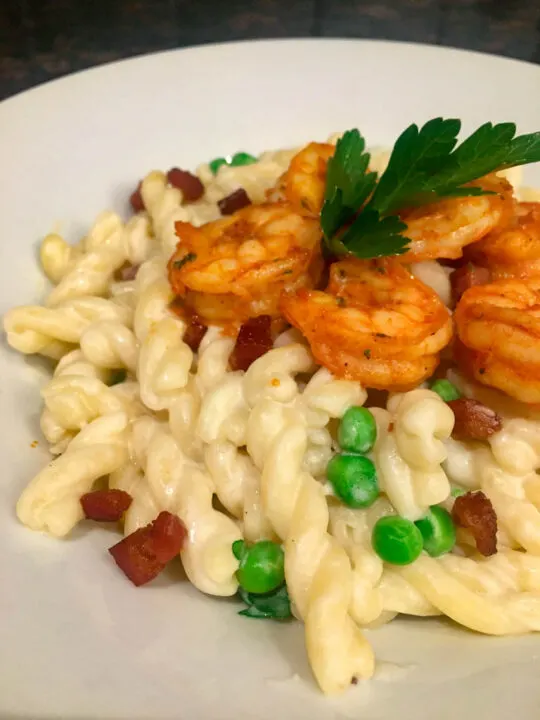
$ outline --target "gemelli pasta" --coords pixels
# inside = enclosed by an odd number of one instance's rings
[[[17,504],[17,516],[24,526],[63,538],[84,518],[116,520],[125,537],[110,553],[135,586],[149,581],[177,554],[192,585],[211,596],[237,596],[247,617],[299,620],[304,624],[306,653],[321,691],[330,695],[373,675],[376,659],[364,632],[403,614],[425,617],[443,615],[472,630],[495,635],[540,631],[540,415],[524,401],[524,389],[539,383],[530,370],[538,361],[531,348],[519,386],[497,384],[502,365],[519,363],[520,351],[540,329],[538,305],[527,315],[527,330],[499,310],[509,296],[519,314],[525,292],[537,292],[534,272],[502,281],[479,285],[469,270],[477,242],[498,249],[501,234],[513,226],[512,242],[525,241],[534,230],[521,220],[524,201],[519,199],[519,175],[496,175],[496,166],[465,179],[476,191],[438,197],[412,211],[380,197],[396,154],[383,151],[370,157],[357,130],[300,149],[220,158],[200,167],[195,175],[179,170],[149,172],[131,197],[134,212],[127,222],[113,212],[103,212],[82,240],[72,247],[56,233],[44,237],[39,260],[52,288],[43,305],[12,308],[3,319],[8,342],[18,352],[49,357],[53,374],[42,390],[41,428],[54,459],[29,482]],[[484,310],[494,328],[504,320],[514,333],[495,361],[487,350],[492,330],[472,311],[465,328],[462,309],[476,293],[484,293]],[[105,513],[87,509],[111,502]]]

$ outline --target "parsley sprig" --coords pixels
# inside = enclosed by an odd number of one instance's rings
[[[439,199],[491,194],[480,187],[468,184],[488,174],[512,167],[540,161],[540,132],[515,137],[516,127],[514,123],[484,124],[459,145],[457,138],[461,128],[461,120],[434,118],[420,128],[414,124],[408,127],[396,141],[386,169],[380,177],[369,169],[370,154],[366,152],[364,139],[358,130],[349,130],[337,143],[335,152],[328,164],[325,199],[321,214],[321,222],[326,246],[332,254],[350,253],[364,259],[405,253],[409,241],[405,234],[407,227],[397,214],[401,210],[430,203]]]
[[[241,598],[248,607],[243,610],[238,613],[244,616],[255,618],[285,620],[292,617],[289,597],[286,586],[282,585],[278,589],[266,594],[260,594],[250,593],[241,588],[238,591]]]

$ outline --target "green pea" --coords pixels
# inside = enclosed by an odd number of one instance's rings
[[[337,497],[346,505],[353,508],[366,508],[372,505],[379,495],[379,491],[376,468],[373,462],[366,457],[360,455],[346,454],[337,454],[327,464],[327,477],[331,484]]]
[[[449,402],[461,398],[461,394],[454,384],[449,381],[445,379],[439,379],[432,383],[431,390],[438,394],[444,402]]]
[[[448,552],[454,547],[456,540],[456,536],[454,524],[450,515],[444,508],[437,506],[432,506],[425,517],[415,522],[416,527],[419,529],[423,538],[423,547],[430,556],[437,557]]]
[[[227,160],[222,157],[220,157],[213,160],[209,163],[209,167],[211,171],[214,175],[217,174],[218,171],[221,166],[226,165],[228,164]]]
[[[406,565],[415,561],[421,553],[423,548],[423,539],[420,531],[413,522],[399,516],[387,516],[378,520],[372,531],[372,546],[379,557],[386,562],[397,565]]]
[[[283,584],[285,578],[284,573],[284,552],[280,545],[268,540],[262,540],[249,547],[242,541],[236,541],[232,547],[233,552],[240,562],[236,576],[240,586],[249,593],[262,594],[271,592]]]
[[[232,156],[232,159],[230,163],[233,167],[240,166],[252,164],[257,162],[257,158],[248,153],[244,152],[239,152]]]
[[[375,442],[377,434],[376,422],[371,412],[366,408],[354,406],[348,409],[341,420],[338,432],[338,441],[341,448],[347,451],[357,453],[365,453],[372,449]]]

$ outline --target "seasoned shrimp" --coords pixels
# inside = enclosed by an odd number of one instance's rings
[[[432,374],[439,361],[438,352],[449,343],[452,333],[451,319],[447,310],[434,291],[415,278],[400,264],[393,259],[370,261],[347,259],[331,265],[329,284],[325,292],[304,289],[283,295],[280,306],[287,320],[302,332],[308,340],[315,358],[338,377],[357,380],[367,387],[392,390],[405,390],[416,386]]]
[[[323,204],[325,189],[327,165],[328,161],[335,151],[335,147],[327,143],[318,143],[312,142],[295,155],[291,161],[288,169],[278,181],[276,188],[270,190],[268,196],[270,200],[285,200],[299,210],[306,211],[315,215],[319,214]]]
[[[496,280],[511,277],[525,278],[529,277],[540,276],[540,202],[524,202],[516,205],[515,213],[508,226],[491,232],[484,239],[468,248],[466,254],[469,259],[476,264],[490,270],[492,278]]]
[[[506,224],[509,220],[513,211],[512,187],[505,179],[495,175],[490,175],[472,184],[497,194],[447,199],[401,213],[401,218],[407,225],[407,230],[403,232],[411,241],[408,252],[400,256],[400,261],[409,263],[441,258],[451,259],[460,258],[464,247],[480,240],[493,230]]]
[[[493,283],[470,288],[463,294],[455,312],[456,331],[459,339],[455,348],[456,359],[462,371],[480,383],[499,389],[515,399],[531,404],[540,403],[540,278],[498,280]]]
[[[176,231],[179,241],[176,251],[169,262],[168,268],[171,287],[187,308],[208,323],[239,325],[248,318],[263,315],[279,316],[278,303],[282,290],[313,286],[320,278],[323,266],[320,247],[320,229],[318,219],[298,212],[286,203],[251,205],[228,217],[197,227],[185,222],[176,222]]]

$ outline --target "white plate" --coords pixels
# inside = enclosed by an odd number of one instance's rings
[[[23,529],[15,520],[13,509],[17,496],[34,471],[47,459],[44,451],[29,446],[38,437],[39,385],[45,375],[37,362],[28,362],[2,345],[0,439],[3,470],[0,497],[0,715],[30,718],[179,718],[193,720],[370,718],[476,718],[536,720],[539,706],[540,638],[483,638],[438,621],[402,620],[371,634],[379,659],[399,666],[384,665],[374,681],[353,687],[345,697],[328,700],[319,695],[306,664],[301,625],[285,626],[237,617],[235,603],[203,597],[185,583],[172,583],[169,575],[140,590],[130,586],[105,553],[114,536],[101,529],[80,528],[69,541],[55,541]],[[464,52],[412,45],[331,40],[263,42],[206,47],[140,58],[69,77],[13,98],[0,106],[0,311],[38,298],[45,287],[35,263],[37,241],[56,223],[75,241],[99,210],[109,206],[125,212],[127,196],[137,180],[150,168],[186,167],[240,149],[255,151],[324,138],[333,130],[359,126],[372,144],[387,144],[411,121],[421,122],[438,115],[462,117],[468,129],[487,120],[514,120],[523,132],[540,129],[540,67]]]

